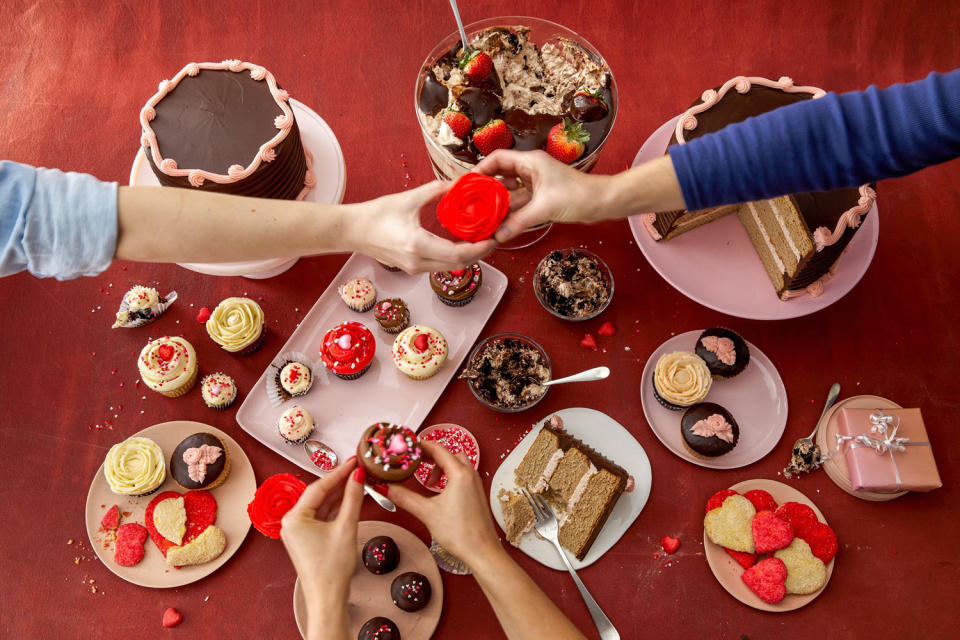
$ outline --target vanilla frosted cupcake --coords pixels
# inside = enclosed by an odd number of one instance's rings
[[[292,361],[285,364],[280,370],[278,376],[279,385],[285,394],[292,397],[296,397],[304,395],[310,390],[313,380],[311,369],[303,362]]]
[[[231,353],[245,356],[254,353],[262,346],[266,332],[263,312],[258,303],[248,298],[238,297],[231,297],[220,302],[211,314],[206,323],[206,328],[210,337],[225,350]]]
[[[342,299],[347,306],[351,309],[358,312],[364,312],[369,310],[373,305],[376,300],[377,291],[372,282],[366,278],[359,277],[350,280],[339,287],[339,292]]]
[[[228,408],[234,403],[238,395],[238,392],[236,384],[232,377],[222,372],[218,372],[205,376],[201,381],[201,393],[204,401],[208,407],[218,410],[223,410]]]
[[[679,410],[693,405],[703,400],[709,391],[712,383],[712,375],[704,360],[694,353],[680,351],[662,355],[657,362],[653,378],[655,396],[660,404],[671,410]]]
[[[142,379],[149,388],[168,397],[179,397],[192,389],[197,379],[197,357],[193,347],[185,338],[166,336],[150,341],[140,353],[138,360],[138,368]]]
[[[440,332],[433,328],[421,325],[413,325],[401,332],[394,341],[392,352],[394,361],[398,369],[410,378],[421,380],[426,379],[434,375],[445,361],[448,353],[448,344]]]
[[[135,284],[123,297],[112,328],[133,328],[148,324],[156,319],[165,312],[170,305],[177,299],[177,293],[173,291],[162,297],[155,288]]]
[[[308,437],[314,428],[314,420],[309,412],[304,408],[297,406],[293,406],[282,413],[278,421],[278,432],[285,442],[292,444],[302,444]]]
[[[113,445],[108,452],[103,465],[104,475],[112,492],[119,495],[140,496],[150,494],[160,488],[166,478],[166,467],[164,453],[158,444],[146,437],[132,437],[124,441]]]

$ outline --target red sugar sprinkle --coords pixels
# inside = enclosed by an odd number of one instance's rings
[[[430,441],[438,443],[454,455],[461,453],[465,454],[470,463],[476,467],[479,454],[478,446],[474,438],[461,429],[454,427],[436,429],[425,434],[419,438],[423,441]],[[416,472],[416,476],[426,487],[435,465],[431,462],[423,461]],[[443,473],[435,488],[444,489],[447,484],[447,475]]]

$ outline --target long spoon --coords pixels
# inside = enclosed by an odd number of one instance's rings
[[[328,446],[317,440],[307,440],[304,444],[304,448],[311,460],[323,471],[330,471],[339,465],[339,459],[336,453]],[[396,505],[389,499],[373,489],[368,484],[364,483],[364,492],[376,502],[382,508],[390,512],[396,512]],[[322,465],[317,463],[313,458],[315,452],[320,451],[329,458],[330,462],[328,465]]]
[[[609,376],[610,372],[609,368],[605,366],[601,366],[587,370],[562,378],[548,381],[542,385],[543,387],[572,382],[593,381],[605,379]]]
[[[469,50],[467,38],[456,0],[450,0],[450,4],[455,17],[462,41],[462,48],[465,53]]]

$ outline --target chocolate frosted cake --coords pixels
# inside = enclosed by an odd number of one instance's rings
[[[784,300],[807,294],[817,297],[822,293],[824,284],[833,274],[837,260],[859,227],[864,217],[873,205],[876,195],[870,185],[824,192],[794,194],[771,199],[696,211],[682,210],[643,214],[642,219],[647,230],[656,241],[667,240],[729,214],[736,212],[759,256],[779,297]],[[825,95],[823,90],[815,87],[797,86],[787,76],[774,81],[763,78],[738,76],[716,89],[709,90],[680,117],[669,144],[684,144],[690,140],[721,129],[726,126],[783,106]]]
[[[303,199],[315,183],[310,153],[305,150],[287,92],[278,86],[272,74],[261,66],[237,60],[229,60],[219,63],[190,63],[171,79],[162,81],[157,92],[141,110],[142,146],[152,170],[162,185],[247,196],[286,199]]]

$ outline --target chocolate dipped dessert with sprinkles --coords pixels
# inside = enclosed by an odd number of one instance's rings
[[[402,610],[408,612],[415,612],[421,610],[429,603],[432,593],[432,588],[428,579],[422,574],[415,572],[405,572],[394,579],[391,585],[391,596],[395,605]]]
[[[384,422],[379,422],[369,427],[363,434],[357,447],[357,457],[370,475],[386,482],[399,482],[405,480],[414,474],[420,463],[421,451],[417,435],[408,427]]]
[[[374,575],[383,575],[391,572],[399,565],[400,552],[396,543],[390,536],[377,536],[367,541],[364,545],[361,556],[364,567]]]

